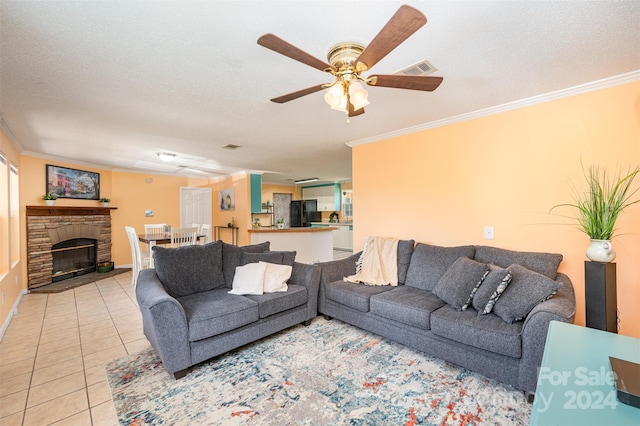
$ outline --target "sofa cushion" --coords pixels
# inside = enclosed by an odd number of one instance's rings
[[[412,254],[414,249],[415,241],[413,240],[401,240],[398,242],[397,255],[398,277],[398,284],[404,284],[406,280],[407,273],[411,259]]]
[[[473,246],[445,247],[434,246],[422,243],[418,243],[414,248],[407,274],[405,285],[422,289],[432,291],[435,286],[447,270],[459,257],[464,256],[469,258],[473,258],[475,250]]]
[[[269,251],[270,245],[268,241],[263,243],[241,247],[222,242],[222,265],[225,283],[228,288],[232,288],[233,279],[235,272],[235,268],[238,266],[242,266],[241,261],[243,252],[258,253]]]
[[[472,305],[479,315],[487,314],[491,312],[495,303],[507,287],[511,279],[511,274],[509,269],[497,267],[497,266],[491,264],[489,272],[481,284],[476,290],[472,298]]]
[[[519,359],[522,355],[522,342],[521,335],[523,323],[508,324],[494,314],[479,316],[472,308],[464,311],[458,311],[450,306],[446,305],[431,314],[431,329],[434,334],[464,344]],[[459,349],[464,352],[464,347]]]
[[[241,258],[241,264],[244,265],[248,263],[252,263],[261,261],[276,264],[286,265],[293,266],[297,252],[295,251],[266,251],[261,253],[243,252]]]
[[[487,264],[480,263],[464,256],[457,259],[445,273],[438,282],[434,288],[433,293],[449,305],[458,310],[464,310],[470,305],[473,290],[480,285],[488,272],[489,268]]]
[[[233,279],[232,290],[229,291],[229,294],[240,295],[259,295],[263,294],[263,283],[267,264],[263,262],[256,263],[250,263],[236,268],[236,272]]]
[[[257,296],[258,295],[245,296],[248,298],[258,303],[259,313],[259,318],[265,318],[271,315],[306,304],[308,299],[307,291],[306,287],[298,285],[289,285],[286,292],[271,293],[267,293]]]
[[[485,246],[477,246],[474,259],[479,262],[498,265],[504,268],[516,263],[521,265],[528,269],[539,273],[552,279],[556,278],[559,265],[563,258],[561,254],[546,253],[538,252],[523,252]]]
[[[426,330],[430,330],[430,316],[433,311],[445,305],[445,303],[429,291],[419,289],[414,287],[402,286],[398,286],[389,291],[371,296],[370,301],[370,307],[371,313],[405,324],[421,328]]]
[[[370,308],[370,296],[382,293],[397,287],[387,286],[373,286],[343,281],[336,281],[325,284],[325,292],[326,298],[333,301],[363,312],[368,312]]]
[[[555,281],[541,274],[531,271],[520,265],[513,265],[509,267],[512,274],[512,280],[508,287],[496,303],[493,309],[494,313],[508,323],[513,323],[522,319],[538,304],[547,299],[557,292],[563,285],[561,282]]]
[[[259,319],[259,312],[258,303],[244,296],[230,295],[227,288],[219,288],[210,291],[183,297],[177,299],[184,309],[189,327],[189,341],[196,341],[217,335],[251,323]]]
[[[211,290],[225,285],[222,264],[222,246],[220,241],[201,245],[195,245],[172,248],[157,246],[152,247],[156,273],[168,294],[175,298]]]

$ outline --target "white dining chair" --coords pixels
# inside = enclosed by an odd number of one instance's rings
[[[207,243],[212,241],[211,231],[212,229],[210,224],[202,224],[199,235],[203,235],[205,236],[200,239],[201,244],[207,244]]]
[[[148,235],[164,235],[165,230],[166,228],[166,224],[144,224],[145,234]]]
[[[202,224],[195,223],[190,226],[196,228],[196,231],[199,236],[201,233],[202,228]]]
[[[186,246],[191,245],[195,245],[197,241],[197,228],[193,227],[188,228],[171,228],[171,246],[174,247]]]
[[[129,226],[125,226],[130,245],[132,256],[132,284],[133,288],[135,288],[138,275],[141,270],[148,268],[149,264],[149,260],[148,253],[143,254],[140,247],[137,234],[134,228]]]

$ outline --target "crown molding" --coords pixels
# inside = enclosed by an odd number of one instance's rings
[[[347,146],[352,147],[376,142],[444,126],[505,112],[564,98],[570,97],[616,86],[630,83],[640,81],[640,70],[631,72],[608,78],[528,98],[455,116],[378,135],[373,137],[352,141],[346,143]]]

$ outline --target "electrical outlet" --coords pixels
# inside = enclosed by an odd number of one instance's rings
[[[484,239],[489,240],[493,240],[494,238],[494,227],[492,226],[485,226],[484,229]]]

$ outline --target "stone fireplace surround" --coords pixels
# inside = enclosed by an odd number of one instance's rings
[[[111,210],[115,210],[115,207],[83,207],[61,206],[26,206],[27,241],[27,263],[28,289],[35,289],[52,283],[53,259],[51,252],[52,245],[67,240],[77,238],[88,238],[97,240],[97,250],[96,259],[97,263],[111,261]]]

